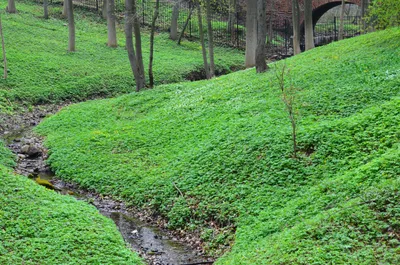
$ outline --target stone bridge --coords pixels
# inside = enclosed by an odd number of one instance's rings
[[[272,18],[275,23],[282,25],[285,20],[291,21],[292,11],[292,7],[291,0],[277,0],[279,1],[273,0],[266,0],[268,1],[267,5],[268,13]],[[341,4],[341,0],[312,0],[313,8],[313,20],[314,26],[320,18],[329,10]],[[301,23],[303,23],[304,17],[303,19],[304,9],[304,0],[299,0],[300,7],[302,15],[301,16]],[[361,5],[361,0],[346,0],[346,3],[351,4]],[[273,3],[271,9],[271,1]]]

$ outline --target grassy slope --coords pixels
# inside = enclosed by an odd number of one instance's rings
[[[72,197],[60,195],[41,186],[34,184],[30,179],[12,174],[12,169],[5,167],[14,165],[11,153],[0,145],[0,264],[119,264],[143,264],[136,254],[130,251],[126,246],[114,223],[109,219],[102,216],[94,207],[82,202],[78,202]]]
[[[77,11],[77,53],[71,54],[66,53],[67,37],[67,28],[64,21],[56,19],[46,21],[39,18],[42,11],[40,6],[29,3],[18,2],[17,7],[19,11],[17,15],[2,14],[7,53],[9,74],[8,80],[0,79],[0,113],[14,109],[16,100],[26,105],[69,100],[83,100],[91,96],[106,96],[133,91],[134,84],[126,53],[123,47],[123,35],[121,29],[118,34],[120,46],[117,50],[105,47],[106,26],[94,16],[86,17],[85,13]],[[96,209],[67,196],[61,196],[40,186],[33,184],[31,180],[13,174],[11,168],[14,164],[11,154],[0,141],[0,264],[142,264],[139,258],[128,249],[112,221],[100,215]],[[168,40],[167,36],[162,34],[156,37],[155,58],[155,76],[157,84],[182,81],[188,73],[201,67],[201,53],[197,44],[185,42],[180,47]],[[243,56],[236,51],[217,48],[217,69],[229,71],[229,67],[241,65]],[[144,34],[144,46],[148,47],[148,36]],[[59,9],[51,9],[51,16],[56,16]],[[145,48],[144,55],[147,61],[148,53]],[[6,1],[1,1],[2,6],[6,6]]]
[[[0,79],[0,113],[10,108],[10,102],[17,100],[22,101],[26,104],[36,104],[66,100],[83,100],[95,95],[106,96],[134,91],[134,83],[128,60],[127,54],[124,48],[125,42],[122,26],[118,32],[119,47],[115,49],[106,47],[107,27],[96,15],[76,11],[77,53],[67,53],[68,31],[64,20],[54,19],[42,20],[42,7],[38,5],[18,2],[17,6],[19,13],[15,15],[3,14],[2,18],[7,50],[9,77],[6,81]],[[154,72],[156,84],[169,83],[183,81],[186,75],[192,71],[199,69],[202,65],[201,48],[198,44],[185,42],[180,46],[169,40],[167,34],[160,34],[155,38]],[[218,71],[224,70],[229,72],[231,67],[236,67],[243,64],[243,54],[232,49],[216,48],[216,62]],[[148,34],[143,34],[143,44],[145,65],[148,65],[148,53],[149,39]],[[50,9],[52,17],[59,16],[59,8]],[[6,1],[1,1],[2,6],[6,6]]]
[[[400,162],[400,49],[398,44],[400,33],[399,28],[362,36],[326,46],[286,60],[293,84],[302,89],[300,96],[301,119],[298,139],[301,150],[301,160],[291,159],[290,126],[277,89],[271,82],[274,78],[273,70],[260,76],[250,70],[207,81],[160,86],[155,90],[109,100],[95,101],[71,106],[45,121],[38,130],[47,136],[47,143],[51,150],[50,162],[60,177],[78,182],[83,186],[119,196],[137,205],[154,209],[168,217],[170,226],[174,228],[185,227],[191,230],[206,223],[211,229],[203,229],[203,238],[210,242],[209,248],[233,238],[231,227],[237,227],[233,249],[219,260],[218,264],[325,264],[329,262],[341,264],[398,264],[400,260],[399,236],[400,198],[399,190]]]

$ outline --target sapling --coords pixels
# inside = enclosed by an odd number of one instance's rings
[[[289,82],[289,84],[285,84],[285,80],[290,79],[290,71],[285,64],[280,69],[277,65],[275,69],[276,78],[280,92],[281,92],[281,98],[285,106],[285,109],[288,114],[289,119],[291,123],[292,131],[293,153],[293,158],[297,158],[297,150],[298,152],[297,143],[297,130],[298,112],[296,106],[298,99],[298,93],[299,89],[294,86],[291,80]]]

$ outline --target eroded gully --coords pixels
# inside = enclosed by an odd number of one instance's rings
[[[14,171],[35,181],[39,176],[41,180],[48,181],[56,191],[66,196],[73,196],[79,200],[85,201],[95,206],[101,214],[113,220],[118,228],[125,241],[129,243],[132,249],[140,254],[146,261],[149,265],[171,265],[194,264],[213,264],[212,258],[206,257],[201,249],[200,242],[194,238],[189,238],[186,234],[186,240],[154,225],[155,221],[144,218],[145,215],[129,209],[123,202],[82,189],[78,185],[62,181],[56,177],[50,167],[46,164],[47,152],[43,145],[43,139],[34,134],[32,130],[46,115],[54,113],[59,110],[60,106],[48,106],[41,110],[37,109],[24,115],[5,117],[1,117],[2,125],[0,128],[0,136],[9,148],[17,157],[17,165]]]

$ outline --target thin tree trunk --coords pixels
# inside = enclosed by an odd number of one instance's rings
[[[178,39],[178,25],[179,11],[180,3],[181,2],[177,1],[174,6],[173,9],[171,21],[170,38],[171,39],[175,41]]]
[[[300,10],[298,0],[292,0],[292,10],[293,30],[293,45],[294,55],[301,53],[300,42]]]
[[[7,65],[6,52],[4,38],[2,26],[1,15],[0,17],[0,31],[2,46],[3,59],[4,65],[3,64],[4,68],[4,79],[7,79],[8,74],[7,69]]]
[[[67,16],[68,11],[67,8],[68,4],[68,0],[63,0],[63,4],[62,17],[66,18]]]
[[[305,50],[309,50],[315,48],[314,39],[313,25],[312,12],[312,0],[305,0],[305,9],[304,13],[305,17]]]
[[[365,17],[365,0],[361,0],[361,16],[363,29],[362,34],[363,34],[366,28],[366,24],[364,19]]]
[[[49,18],[48,13],[48,0],[43,0],[44,15],[44,18],[47,19]]]
[[[245,60],[245,64],[246,68],[254,67],[256,64],[255,60],[256,56],[257,40],[257,0],[247,0],[247,4],[246,27],[246,43]]]
[[[155,28],[155,24],[159,14],[159,0],[156,0],[156,5],[154,14],[151,27],[150,42],[150,49],[149,68],[149,77],[150,87],[152,88],[154,85],[153,66],[154,48],[154,40]]]
[[[341,8],[340,19],[339,31],[338,36],[338,40],[343,40],[344,36],[344,21],[345,5],[345,0],[342,0]]]
[[[72,0],[67,0],[68,19],[69,34],[69,38],[68,51],[70,52],[74,52],[75,50],[75,27],[73,9],[73,5]]]
[[[266,71],[267,69],[267,65],[265,60],[266,54],[265,48],[266,46],[267,21],[266,20],[266,4],[265,0],[257,0],[257,38],[256,59],[255,57],[256,63],[256,69],[257,73],[261,73]]]
[[[292,129],[292,133],[293,151],[293,158],[297,159],[297,130],[296,121],[294,115],[293,110],[290,110],[289,113],[289,117],[291,121]]]
[[[192,13],[194,9],[194,7],[192,7],[189,12],[188,18],[187,19],[181,32],[180,36],[178,40],[178,44],[179,46],[184,35],[186,29],[188,25],[190,20],[191,20]]]
[[[206,0],[206,9],[207,15],[208,35],[208,45],[209,49],[210,67],[210,78],[214,77],[215,75],[215,71],[214,52],[214,42],[213,38],[212,19],[211,8],[210,4],[210,0]]]
[[[363,29],[362,33],[366,33],[368,26],[367,28],[367,23],[365,19],[368,11],[369,4],[369,0],[361,0],[361,9],[362,25]]]
[[[134,15],[133,20],[133,27],[135,38],[135,42],[136,58],[139,69],[139,71],[140,79],[135,82],[140,83],[140,89],[144,88],[146,84],[145,76],[143,59],[142,46],[141,40],[140,25],[139,17],[137,14],[137,9],[136,0],[132,0],[133,6]]]
[[[126,47],[128,54],[128,56],[133,74],[135,79],[136,85],[136,91],[138,91],[143,87],[140,87],[140,82],[137,82],[140,78],[138,66],[136,58],[135,50],[133,44],[133,33],[132,35],[133,29],[133,17],[135,14],[132,7],[133,6],[132,1],[134,0],[126,0],[125,3],[126,7],[125,22]]]
[[[10,13],[15,13],[17,12],[15,2],[15,0],[8,0],[8,5],[6,9],[7,12]]]
[[[104,19],[108,19],[108,0],[103,0],[102,12],[102,16]]]
[[[116,47],[118,46],[117,42],[116,27],[115,8],[115,1],[113,0],[108,0],[107,3],[107,12],[108,16],[107,16],[108,36],[108,43],[107,43],[109,47]]]
[[[268,20],[268,27],[267,36],[268,36],[267,40],[267,44],[272,44],[273,36],[273,16],[275,13],[274,0],[269,0],[270,5],[269,10],[270,11],[269,14],[270,14]]]
[[[203,27],[201,10],[200,3],[198,3],[197,7],[199,32],[202,50],[203,59],[204,67],[207,79],[210,79],[210,75],[207,57],[207,51],[205,45],[204,34]]]
[[[229,6],[228,23],[228,31],[231,37],[232,43],[235,39],[236,30],[237,16],[237,4],[236,0],[230,0],[229,2]]]

